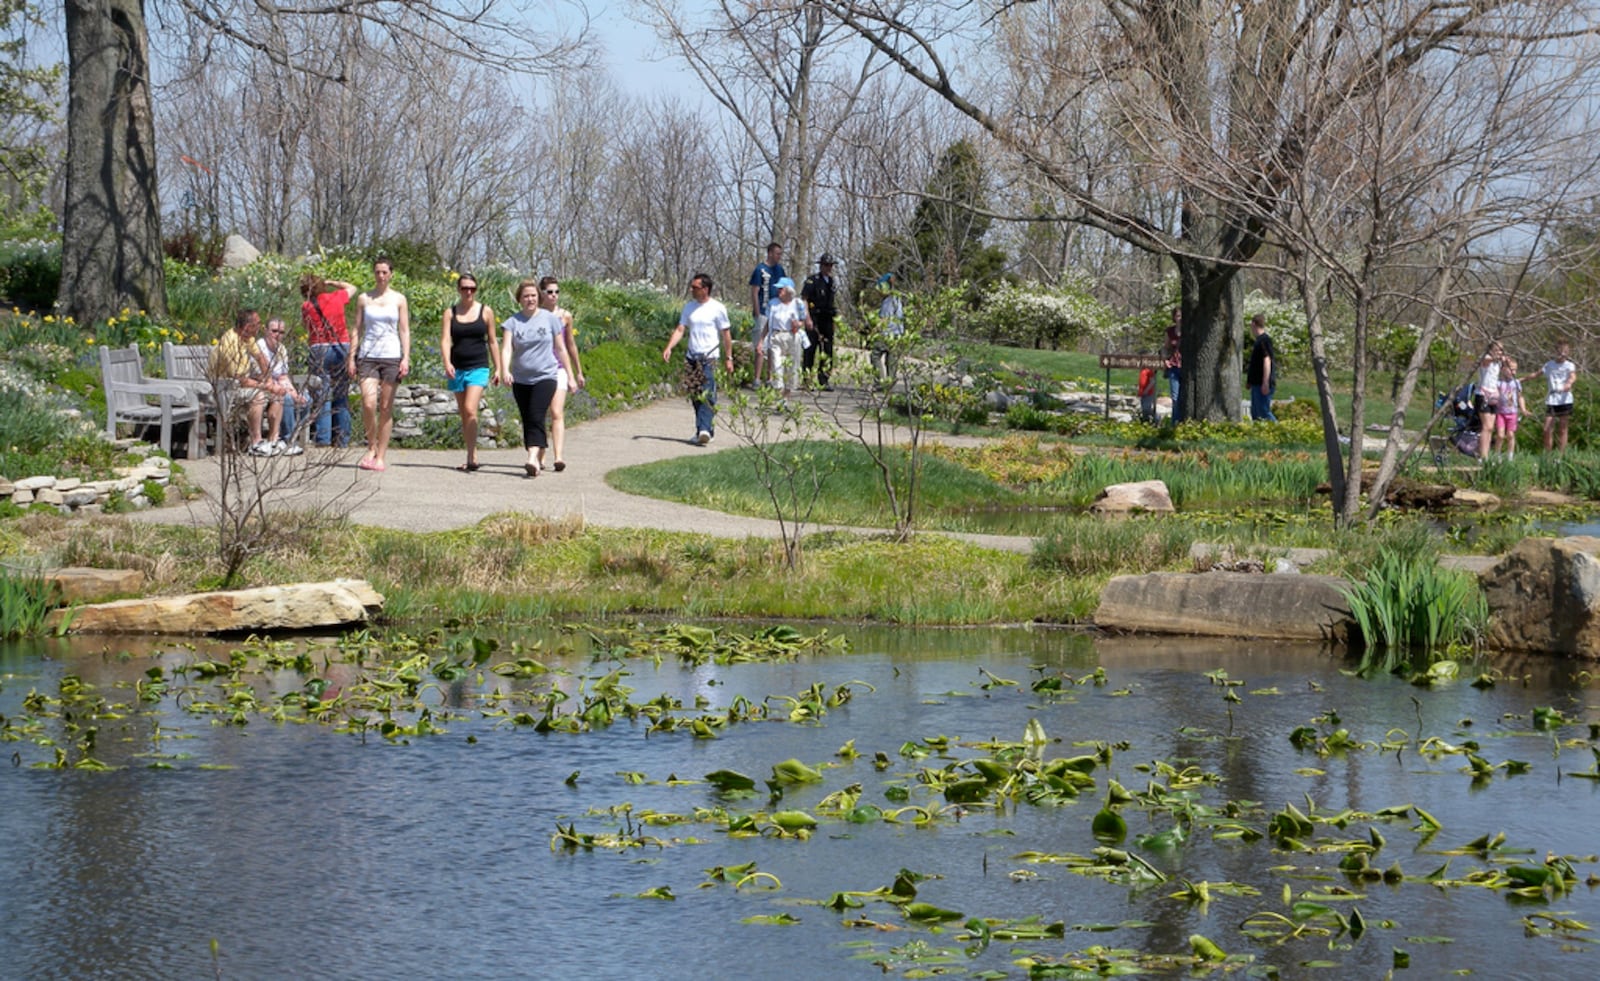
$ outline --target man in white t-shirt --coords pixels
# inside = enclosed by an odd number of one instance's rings
[[[1572,391],[1578,369],[1570,359],[1570,345],[1564,340],[1558,342],[1555,357],[1545,363],[1540,370],[1547,382],[1546,414],[1543,425],[1544,447],[1547,453],[1552,450],[1553,444],[1558,443],[1560,450],[1564,451],[1567,445],[1569,424],[1574,404]]]
[[[687,333],[686,360],[694,390],[691,399],[695,412],[696,430],[693,442],[704,446],[713,439],[716,396],[716,358],[720,346],[726,369],[731,375],[733,367],[729,314],[725,306],[710,296],[713,284],[709,275],[698,273],[692,277],[690,285],[691,301],[684,307],[678,323],[663,351],[663,361],[669,361],[672,350]]]

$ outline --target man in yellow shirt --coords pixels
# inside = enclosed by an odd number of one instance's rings
[[[213,385],[220,392],[224,387],[231,391],[228,418],[222,425],[230,425],[238,408],[243,407],[247,412],[250,454],[260,456],[270,456],[276,453],[274,444],[262,439],[263,415],[270,403],[272,381],[268,366],[256,343],[261,325],[259,313],[253,309],[239,311],[234,326],[220,337],[213,353],[211,367],[216,382],[227,381],[228,385]]]

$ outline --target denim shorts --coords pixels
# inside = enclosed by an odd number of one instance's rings
[[[487,366],[467,369],[457,369],[454,377],[449,379],[447,385],[448,391],[455,393],[465,392],[469,387],[487,388],[490,380],[490,372]]]

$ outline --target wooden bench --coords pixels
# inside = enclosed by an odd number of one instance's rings
[[[127,424],[139,428],[153,426],[159,428],[159,446],[170,456],[172,452],[172,432],[175,425],[189,423],[188,451],[189,459],[197,459],[201,454],[199,433],[202,418],[198,398],[192,390],[175,381],[150,378],[144,375],[142,358],[135,343],[125,348],[99,347],[99,353],[107,410],[106,432],[108,437],[116,438],[118,424]]]
[[[180,345],[167,341],[162,344],[164,372],[168,380],[181,384],[194,394],[201,411],[201,416],[208,432],[218,433],[222,424],[221,405],[215,395],[211,362],[215,348],[211,345]]]

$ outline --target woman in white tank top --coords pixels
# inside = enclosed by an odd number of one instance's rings
[[[380,258],[373,263],[376,286],[357,298],[358,310],[347,368],[351,376],[359,380],[368,450],[358,465],[362,470],[381,471],[386,469],[386,454],[392,433],[394,392],[399,382],[409,373],[410,359],[409,311],[406,296],[389,288],[393,273],[388,258]]]

